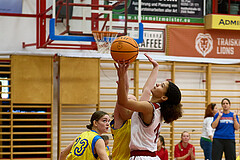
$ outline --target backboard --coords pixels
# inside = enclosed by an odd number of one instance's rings
[[[92,34],[92,31],[113,31],[113,26],[118,26],[118,36],[124,35],[128,35],[132,37],[139,43],[141,43],[143,38],[143,26],[141,22],[140,17],[134,21],[128,22],[127,17],[125,5],[129,3],[129,0],[119,0],[115,1],[99,0],[73,0],[57,0],[53,0],[53,15],[49,22],[49,38],[56,43],[72,44],[76,49],[76,45],[79,46],[79,49],[84,49],[95,50],[96,48],[95,40]],[[122,11],[125,11],[124,15],[119,19],[113,19],[114,9],[117,7],[122,7]],[[131,34],[128,33],[130,27]],[[140,12],[138,16],[141,17]]]

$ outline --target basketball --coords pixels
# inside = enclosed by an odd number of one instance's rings
[[[116,61],[119,61],[121,64],[123,61],[123,60],[127,61],[131,63],[137,58],[139,50],[137,42],[132,38],[128,36],[121,36],[114,40],[111,46],[111,54],[112,58]]]

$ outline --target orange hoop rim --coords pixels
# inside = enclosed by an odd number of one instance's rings
[[[114,36],[118,34],[118,32],[106,31],[92,31],[93,35],[95,34],[98,35],[104,35],[104,37],[109,36]]]

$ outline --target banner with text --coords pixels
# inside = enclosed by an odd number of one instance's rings
[[[145,28],[144,31],[143,42],[139,44],[139,47],[140,51],[149,51],[164,52],[165,50],[164,45],[165,47],[165,29],[151,29]]]
[[[150,21],[154,21],[175,22],[180,22],[185,23],[183,22],[192,23],[203,23],[203,1],[201,0],[153,0],[155,1],[142,0],[141,6],[141,10],[142,20]],[[128,19],[133,20],[137,20],[138,18],[138,0],[128,0],[128,5],[127,3],[128,11]],[[120,5],[113,9],[113,18],[120,19],[124,19],[124,7],[125,7],[124,3],[120,4]]]
[[[204,27],[193,27],[171,26],[167,26],[167,54],[170,56],[196,57],[217,58],[221,58],[240,59],[240,36],[239,31],[230,30],[226,32],[222,30],[205,30]]]
[[[214,14],[210,14],[206,16],[205,17],[205,28],[208,29],[218,29],[235,30],[240,30],[240,16],[238,15],[222,15]]]
[[[161,52],[165,52],[165,27],[163,28],[144,28],[143,38],[143,42],[139,44],[139,50],[145,52],[143,51]],[[128,27],[127,36],[134,38],[138,38],[139,35],[138,28],[133,28],[135,29],[129,28]],[[112,31],[116,32],[123,33],[124,28],[119,26],[113,26],[112,29]],[[109,29],[107,25],[107,30]]]

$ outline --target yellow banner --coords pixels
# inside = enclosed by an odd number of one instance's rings
[[[235,30],[240,30],[240,16],[234,15],[221,15],[215,14],[212,14],[205,16],[205,29],[218,29]]]

